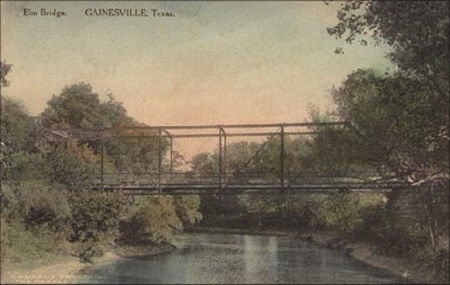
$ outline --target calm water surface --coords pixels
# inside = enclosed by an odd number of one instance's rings
[[[280,283],[308,284],[331,283],[339,284],[384,283],[403,283],[398,278],[384,271],[366,265],[346,255],[342,252],[319,248],[311,244],[286,237],[225,234],[197,233],[190,233],[177,236],[175,242],[178,250],[170,254],[154,257],[150,260],[144,260],[121,259],[115,262],[96,267],[89,271],[87,276],[80,276],[79,283],[132,284],[153,284],[172,283],[193,284],[205,283],[209,284],[226,283],[242,284],[247,283],[267,283],[271,284]]]

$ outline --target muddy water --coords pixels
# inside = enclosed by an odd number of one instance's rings
[[[79,282],[113,284],[162,284],[166,283],[191,284],[218,284],[223,283],[240,284],[263,283],[274,284],[278,283],[309,284],[354,284],[369,283],[373,284],[402,283],[401,279],[382,270],[371,267],[348,256],[343,252],[320,248],[309,243],[282,236],[266,236],[200,233],[190,233],[177,236],[174,242],[178,249],[171,254],[154,257],[150,260],[121,259],[115,262],[92,268],[86,276],[81,276]]]

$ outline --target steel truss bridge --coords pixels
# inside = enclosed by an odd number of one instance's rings
[[[257,124],[167,126],[144,126],[113,128],[81,129],[65,129],[49,130],[50,134],[59,140],[72,138],[77,140],[95,142],[99,144],[100,166],[98,177],[92,184],[94,189],[108,191],[121,191],[125,194],[132,195],[165,195],[242,194],[246,193],[273,194],[334,193],[339,192],[383,193],[409,187],[406,183],[393,180],[384,180],[378,177],[367,179],[355,177],[345,177],[321,173],[314,173],[307,170],[292,172],[288,162],[291,158],[286,151],[287,138],[298,136],[312,136],[318,134],[321,128],[353,128],[348,122],[305,122],[303,123]],[[108,143],[115,142],[119,145],[122,140],[144,140],[156,150],[156,155],[152,162],[154,167],[146,171],[131,171],[108,172],[105,160],[105,149]],[[177,171],[174,166],[174,143],[180,139],[199,139],[210,138],[217,140],[217,163],[209,172]],[[248,137],[264,139],[257,151],[246,161],[244,169],[230,171],[227,161],[228,157],[227,150],[230,146],[229,141],[233,138],[250,138]],[[271,171],[259,172],[252,170],[252,165],[268,144],[275,141],[277,146],[277,165]]]

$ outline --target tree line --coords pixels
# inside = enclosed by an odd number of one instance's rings
[[[201,217],[198,197],[193,196],[187,197],[141,197],[130,203],[126,196],[118,192],[92,191],[92,184],[103,162],[106,170],[112,173],[123,172],[146,172],[155,167],[155,158],[160,150],[164,154],[167,150],[167,142],[163,142],[162,147],[156,147],[157,143],[153,139],[150,143],[132,139],[119,142],[113,140],[105,143],[103,151],[99,141],[73,137],[60,137],[50,134],[48,130],[66,128],[72,129],[101,127],[142,126],[127,114],[126,109],[109,94],[106,100],[101,100],[89,84],[80,83],[64,87],[60,95],[52,97],[47,103],[47,108],[37,117],[30,116],[21,102],[9,97],[2,97],[2,118],[1,122],[2,134],[2,195],[1,199],[2,239],[2,259],[6,260],[6,264],[31,262],[36,256],[57,254],[63,252],[87,258],[110,248],[111,244],[137,245],[148,244],[156,244],[168,242],[173,234],[182,230],[183,226],[198,221]],[[1,67],[10,66],[3,62]]]

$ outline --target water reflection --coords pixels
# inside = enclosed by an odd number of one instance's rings
[[[78,282],[82,283],[149,284],[173,283],[184,284],[219,284],[223,283],[246,284],[278,283],[309,284],[351,283],[355,284],[366,283],[399,283],[400,280],[384,271],[372,268],[347,256],[341,252],[318,248],[310,244],[285,237],[240,235],[226,234],[185,234],[177,236],[175,244],[179,248],[173,254],[158,256],[146,261],[141,260],[123,259],[113,263],[93,268]]]

